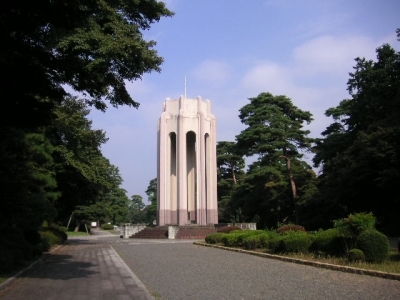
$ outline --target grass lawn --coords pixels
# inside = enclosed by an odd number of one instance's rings
[[[91,235],[85,232],[77,232],[67,231],[66,234],[67,232],[67,236],[88,236]]]
[[[352,267],[362,269],[372,270],[385,272],[390,273],[395,273],[400,274],[400,252],[393,250],[391,250],[388,259],[381,263],[357,262],[349,262],[346,258],[326,257],[318,257],[314,254],[285,254],[284,256],[300,259],[332,264]]]
[[[389,253],[389,258],[382,263],[358,262],[349,262],[346,258],[342,257],[329,257],[313,254],[315,253],[300,253],[274,254],[275,255],[317,262],[330,264],[334,265],[345,266],[362,269],[378,271],[390,273],[400,274],[400,252],[392,248]],[[248,250],[258,252],[272,254],[269,249],[261,248],[263,249]],[[218,243],[214,245],[216,245],[225,247],[222,243]]]

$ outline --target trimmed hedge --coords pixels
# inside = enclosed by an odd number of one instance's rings
[[[382,233],[376,230],[372,229],[368,229],[363,232],[358,236],[356,240],[356,244],[357,248],[363,252],[365,256],[365,260],[371,262],[380,263],[384,261],[388,257],[390,249],[390,244],[387,237]]]
[[[281,234],[290,231],[299,231],[306,232],[305,228],[303,226],[292,224],[288,224],[290,225],[286,225],[279,227],[276,231],[276,232]]]
[[[106,230],[113,230],[114,228],[115,227],[111,224],[102,224],[101,227],[101,229]]]
[[[228,232],[239,230],[239,231],[243,230],[239,227],[235,226],[227,226],[223,227],[217,230],[217,232],[226,233],[230,233]]]
[[[250,250],[254,250],[254,249],[267,247],[269,238],[269,236],[267,232],[260,232],[260,233],[253,235],[246,236],[243,240],[243,245],[245,249]]]
[[[311,252],[323,252],[329,255],[340,256],[345,254],[346,250],[345,243],[340,231],[336,228],[332,228],[324,231],[319,231],[314,234],[314,240],[310,248]]]
[[[304,253],[309,252],[310,247],[312,244],[313,240],[313,236],[302,231],[289,231],[283,236],[282,241],[282,251],[288,253]]]
[[[361,262],[365,260],[365,256],[362,250],[354,248],[349,251],[348,256],[349,261],[354,262]]]
[[[205,241],[209,244],[213,244],[222,243],[222,237],[227,233],[218,232],[214,232],[205,237]]]

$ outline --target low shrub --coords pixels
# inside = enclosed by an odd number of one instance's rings
[[[299,225],[290,224],[279,227],[276,231],[276,232],[280,234],[285,233],[289,231],[299,231],[306,232],[305,228]]]
[[[278,234],[277,234],[270,236],[268,243],[268,249],[269,249],[274,253],[280,253],[284,252],[283,243],[283,236]]]
[[[390,244],[388,238],[382,233],[374,229],[368,229],[363,232],[357,237],[356,242],[356,247],[362,251],[365,256],[365,260],[371,262],[380,263],[384,261],[388,257],[390,249]]]
[[[68,237],[65,231],[61,230],[59,227],[53,226],[49,226],[47,227],[42,227],[40,231],[41,232],[50,232],[54,234],[59,240],[58,239],[57,243],[60,244],[64,243],[67,239]]]
[[[338,256],[342,256],[346,251],[346,247],[342,236],[339,230],[335,228],[331,228],[324,231],[319,231],[314,234],[314,239],[309,251],[316,252],[323,252],[328,255]]]
[[[240,235],[238,234],[235,234],[235,232],[231,232],[231,233],[223,235],[221,239],[224,246],[230,247],[234,247],[239,246],[239,242],[238,242]],[[237,232],[239,233],[239,231]]]
[[[62,243],[60,238],[50,231],[41,231],[40,234],[42,238],[42,250],[45,252],[50,250],[53,245],[60,244]]]
[[[206,243],[211,244],[223,243],[222,242],[222,238],[225,233],[218,232],[214,232],[206,236],[205,239]]]
[[[254,250],[254,249],[266,247],[268,243],[269,236],[267,232],[260,232],[257,234],[246,236],[243,240],[243,247],[248,250]]]
[[[230,233],[231,231],[240,230],[240,231],[243,230],[239,227],[235,226],[227,226],[223,227],[217,230],[217,232],[226,233]]]
[[[250,236],[254,236],[263,233],[263,231],[261,230],[244,230],[240,231],[234,231],[229,234],[235,234],[237,237],[237,245],[235,246],[243,246],[244,239]]]
[[[58,229],[63,232],[67,232],[67,228],[63,226],[59,226]]]
[[[309,252],[310,247],[313,241],[313,237],[305,232],[301,231],[289,231],[283,236],[282,243],[282,251],[288,253],[304,253]]]
[[[354,262],[361,262],[365,260],[365,256],[362,250],[355,248],[354,248],[349,251],[348,256],[349,261]]]
[[[102,224],[101,227],[101,229],[106,230],[113,230],[114,228],[115,227],[111,224]]]

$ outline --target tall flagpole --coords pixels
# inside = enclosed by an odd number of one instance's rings
[[[186,100],[186,76],[185,74],[184,88],[184,94]]]

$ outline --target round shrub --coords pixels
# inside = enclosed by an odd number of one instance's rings
[[[217,230],[217,232],[226,233],[228,233],[232,231],[239,230],[243,230],[239,227],[235,226],[226,226],[224,227],[223,227]]]
[[[348,256],[349,261],[354,262],[361,262],[365,260],[365,256],[362,250],[355,248],[354,248],[349,251]]]
[[[111,224],[102,224],[101,227],[101,229],[106,230],[113,230],[114,228],[115,227]]]
[[[56,236],[58,240],[57,240],[56,244],[60,244],[64,243],[67,239],[68,238],[67,233],[61,230],[57,227],[51,226],[47,226],[49,227],[41,227],[43,228],[39,231],[42,232],[50,232],[55,236]]]
[[[205,239],[206,243],[211,244],[215,244],[220,243],[222,242],[222,238],[225,233],[218,232],[214,232],[206,236]]]
[[[67,228],[63,226],[59,226],[58,229],[63,232],[67,232]]]
[[[46,252],[46,251],[50,250],[50,249],[53,245],[60,244],[61,242],[60,238],[53,234],[53,232],[49,231],[42,231],[40,232],[42,239],[42,250]]]
[[[314,234],[314,240],[310,248],[311,251],[316,252],[323,252],[329,255],[339,256],[343,255],[346,251],[346,249],[344,241],[339,230],[335,228],[331,228],[324,231],[319,231]]]
[[[285,225],[278,228],[276,231],[281,234],[290,231],[299,231],[306,232],[305,228],[299,225],[289,224],[290,225]]]
[[[304,253],[308,252],[313,241],[313,238],[308,234],[302,231],[292,231],[288,232],[284,235],[282,240],[283,252],[287,252],[288,253],[292,252],[297,253],[299,252]]]
[[[356,242],[356,247],[364,253],[366,261],[381,263],[388,257],[390,248],[390,244],[388,239],[385,235],[378,231],[374,229],[368,229],[363,232],[357,237]]]

